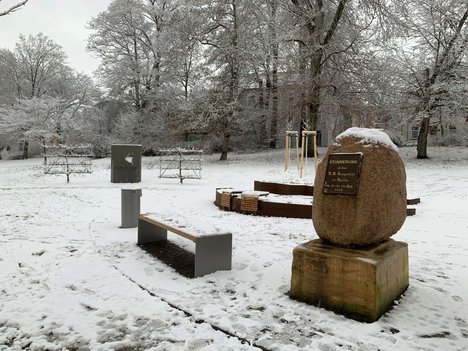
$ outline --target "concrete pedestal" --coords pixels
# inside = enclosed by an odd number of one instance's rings
[[[140,198],[142,195],[142,189],[121,189],[121,224],[120,228],[134,228],[138,226],[138,217],[140,213]]]
[[[337,247],[325,243],[318,239],[297,246],[293,252],[292,276],[290,298],[329,309],[360,321],[371,322],[378,320],[392,305],[394,300],[399,298],[402,293],[407,289],[409,281],[408,264],[408,248],[406,243],[395,241],[391,239],[379,244],[357,249]]]

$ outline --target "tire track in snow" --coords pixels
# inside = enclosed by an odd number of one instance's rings
[[[162,297],[157,295],[152,291],[146,288],[130,277],[124,273],[115,266],[111,266],[124,277],[134,284],[147,293],[152,297],[157,298],[171,307],[181,312],[188,318],[192,318],[196,324],[201,324],[205,323],[210,325],[214,330],[222,333],[229,337],[237,339],[243,344],[246,344],[258,348],[263,351],[273,351],[262,346],[257,344],[253,341],[250,341],[245,338],[239,336],[227,330],[213,324],[205,320],[197,318],[194,314],[174,304]]]

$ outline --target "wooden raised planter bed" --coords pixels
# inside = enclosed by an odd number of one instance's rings
[[[220,188],[216,189],[215,205],[222,209],[240,213],[264,216],[312,219],[312,204],[300,204],[296,203],[267,201],[265,198],[271,193],[281,195],[292,195],[313,196],[313,191],[314,187],[310,185],[291,184],[287,184],[259,181],[254,181],[254,192],[245,192],[228,188]],[[418,197],[413,199],[407,199],[407,204],[412,206],[421,202]],[[416,209],[412,208],[407,208],[407,216],[411,216],[416,214]]]
[[[312,205],[297,204],[285,203],[274,202],[262,200],[260,197],[258,200],[258,206],[256,212],[251,212],[243,210],[241,206],[241,197],[234,197],[232,201],[233,205],[231,210],[236,212],[249,214],[253,214],[263,216],[279,217],[296,218],[312,218]]]
[[[216,194],[215,205],[221,209],[241,213],[258,215],[263,216],[283,217],[292,218],[311,218],[312,214],[312,205],[304,204],[299,204],[279,202],[266,201],[265,198],[268,194],[267,192],[261,192],[258,194],[253,194],[250,192],[244,194],[239,191],[233,191],[230,189],[217,189]],[[229,206],[227,206],[228,202],[225,196],[229,196]]]

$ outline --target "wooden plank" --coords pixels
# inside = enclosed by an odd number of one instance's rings
[[[414,198],[412,199],[407,199],[407,205],[415,205],[420,203],[421,202],[420,198]]]
[[[178,228],[173,227],[166,224],[158,221],[154,219],[146,217],[145,215],[139,215],[140,219],[157,226],[161,228],[165,229],[173,233],[181,236],[185,238],[194,242],[196,242],[197,238],[197,237],[190,234]]]
[[[254,190],[259,191],[265,191],[276,194],[283,195],[300,195],[313,196],[313,185],[297,184],[276,183],[270,182],[258,181],[254,181]]]
[[[261,201],[261,199],[258,203],[258,210],[257,214],[262,216],[281,217],[293,218],[297,218],[312,219],[312,205],[300,204],[282,203],[267,201]]]

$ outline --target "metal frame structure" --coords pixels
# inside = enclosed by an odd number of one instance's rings
[[[49,146],[43,145],[43,152],[42,156],[44,157],[44,174],[66,174],[68,183],[70,179],[70,174],[74,173],[77,174],[87,174],[92,173],[92,162],[91,158],[94,157],[91,146],[69,146],[65,145],[53,146]]]
[[[181,184],[184,179],[201,179],[202,161],[203,150],[172,149],[159,150],[161,155],[160,158],[160,171],[159,178],[179,178]]]

